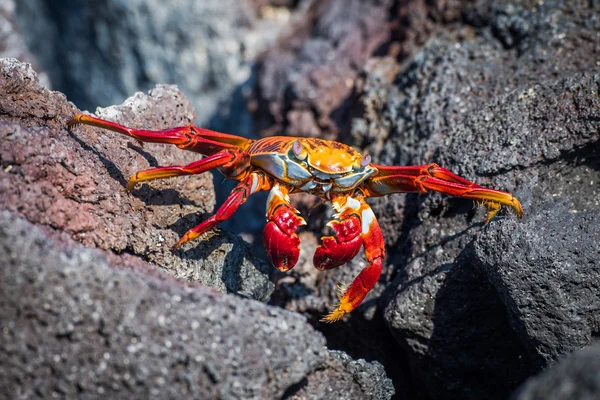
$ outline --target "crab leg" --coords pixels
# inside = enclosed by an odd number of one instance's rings
[[[289,270],[294,267],[298,260],[299,256],[299,252],[300,238],[295,232],[299,226],[306,225],[305,220],[300,216],[298,211],[290,204],[288,193],[288,188],[279,184],[275,184],[271,190],[267,203],[267,218],[268,222],[265,227],[263,233],[263,240],[268,257],[273,265],[279,270],[284,272]]]
[[[368,265],[363,269],[350,285],[342,294],[338,306],[330,313],[321,320],[324,322],[335,322],[359,306],[366,296],[369,291],[376,285],[381,273],[383,260],[385,256],[385,249],[383,235],[375,216],[371,209],[362,197],[354,198],[348,196],[340,207],[343,213],[352,210],[353,214],[360,219],[360,239],[363,244]],[[343,243],[337,247],[343,247]]]
[[[178,176],[198,174],[220,167],[226,170],[236,170],[245,171],[249,165],[249,157],[247,153],[231,150],[225,150],[203,159],[184,166],[168,166],[155,168],[139,171],[130,178],[126,186],[127,190],[132,190],[137,183],[152,180]]]
[[[83,124],[103,128],[129,136],[144,142],[175,144],[179,148],[198,152],[205,155],[213,155],[225,149],[246,150],[253,141],[238,136],[220,133],[196,127],[191,125],[155,131],[153,130],[135,129],[124,126],[114,122],[83,114],[79,114],[71,119],[68,123],[68,127],[71,128],[79,124]]]
[[[233,215],[240,205],[244,203],[251,194],[264,190],[268,190],[271,186],[269,179],[261,172],[253,172],[245,178],[235,187],[230,195],[220,207],[215,214],[195,227],[187,231],[175,245],[173,249],[177,249],[185,243],[198,237]]]
[[[437,191],[446,194],[470,199],[482,202],[488,209],[487,221],[494,217],[503,205],[510,207],[519,218],[523,216],[523,212],[520,202],[510,193],[482,187],[459,176],[435,164],[418,166],[391,167],[378,165],[372,165],[378,169],[378,174],[366,183],[368,196],[381,196],[393,193]]]

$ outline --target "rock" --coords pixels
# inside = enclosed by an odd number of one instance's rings
[[[215,202],[211,175],[207,173],[194,177],[156,181],[141,185],[129,194],[123,189],[127,179],[137,171],[160,165],[186,164],[198,159],[199,155],[179,150],[174,146],[147,144],[142,147],[130,139],[108,131],[86,127],[77,127],[68,132],[65,124],[77,111],[61,93],[50,91],[39,85],[31,66],[9,59],[0,61],[0,89],[9,95],[0,100],[0,112],[4,115],[0,125],[0,152],[1,156],[0,185],[0,207],[25,216],[29,221],[66,232],[85,245],[138,256],[167,270],[175,276],[197,281],[224,291],[267,302],[274,287],[268,279],[269,266],[253,257],[247,244],[235,236],[210,232],[205,238],[188,245],[182,250],[174,253],[169,249],[184,233],[212,212]],[[137,93],[122,105],[99,110],[97,115],[123,124],[150,129],[161,129],[190,123],[196,118],[191,104],[175,86],[159,85],[147,95]]]
[[[357,361],[353,360],[345,353],[338,351],[330,350],[317,371],[309,376],[305,385],[299,385],[298,391],[288,391],[286,399],[305,399],[309,398],[318,399],[354,399],[358,398],[369,399],[390,399],[395,391],[391,381],[387,378],[382,365],[376,361],[369,363],[362,359]]]
[[[0,112],[2,112],[3,120],[18,121],[27,126],[32,126],[34,119],[38,125],[57,127],[65,120],[65,115],[74,112],[75,108],[70,104],[62,93],[50,91],[40,83],[37,73],[33,69],[31,64],[25,63],[13,58],[2,58],[0,62],[0,91],[4,94],[0,99]]]
[[[287,20],[284,11],[270,16],[252,1],[216,0],[198,2],[190,0],[167,4],[157,0],[137,1],[108,0],[88,4],[75,1],[48,2],[37,0],[19,0],[17,10],[18,20],[29,46],[39,57],[42,64],[53,70],[52,77],[56,87],[65,93],[79,108],[88,110],[119,103],[136,91],[148,91],[157,84],[167,82],[176,83],[191,101],[198,113],[198,123],[206,127],[212,118],[216,126],[231,123],[232,133],[242,134],[250,132],[242,91],[237,88],[252,77],[251,62],[262,49],[277,38],[277,33]]]
[[[563,202],[552,202],[535,214],[530,216],[522,223],[511,221],[504,224],[495,224],[484,230],[474,242],[470,260],[475,267],[485,272],[488,278],[500,295],[508,313],[512,328],[518,335],[521,342],[526,346],[530,360],[536,361],[539,367],[545,367],[563,356],[594,343],[600,332],[600,267],[598,263],[600,256],[600,217],[597,209],[588,211],[575,211]]]
[[[599,345],[593,345],[562,359],[556,364],[538,375],[527,380],[510,399],[516,400],[592,400],[600,397],[600,349]]]
[[[0,26],[2,26],[2,32],[0,32],[0,58],[17,58],[24,62],[28,62],[34,65],[45,85],[48,86],[48,77],[37,64],[37,60],[29,50],[26,45],[24,38],[17,25],[16,16],[16,3],[12,0],[0,0]]]
[[[524,347],[511,328],[505,307],[492,285],[487,282],[485,274],[462,257],[455,260],[448,256],[449,262],[440,264],[433,256],[424,255],[419,260],[420,265],[438,265],[438,268],[401,285],[386,308],[384,317],[387,325],[398,342],[406,348],[421,388],[425,387],[432,398],[461,399],[506,398],[533,370]]]
[[[352,356],[380,361],[394,381],[400,398],[506,398],[526,379],[564,355],[593,342],[598,334],[595,290],[597,255],[598,174],[599,102],[598,33],[600,29],[598,2],[584,2],[575,6],[563,0],[391,1],[326,1],[253,0],[234,10],[215,10],[224,23],[215,34],[222,51],[221,39],[256,31],[252,21],[273,19],[290,27],[264,55],[248,82],[234,90],[233,102],[222,110],[244,109],[242,99],[256,83],[251,101],[257,120],[234,110],[242,129],[224,129],[232,133],[289,134],[336,138],[369,153],[378,164],[419,165],[435,162],[479,184],[512,192],[522,201],[526,214],[522,222],[505,212],[484,227],[484,214],[468,201],[435,194],[396,196],[370,200],[386,238],[388,255],[381,280],[361,307],[337,325],[321,325],[316,322],[336,299],[335,286],[341,281],[349,282],[365,264],[361,257],[334,271],[319,273],[312,268],[312,254],[331,212],[304,195],[295,203],[308,219],[310,233],[303,233],[303,254],[297,269],[285,275],[275,273],[279,288],[272,302],[303,313],[327,336],[329,348],[344,349]],[[217,269],[195,268],[201,260],[219,252],[218,265],[246,265],[246,248],[225,232],[204,238],[175,256],[161,250],[199,220],[192,212],[209,213],[214,200],[190,180],[165,181],[166,186],[142,185],[130,195],[122,191],[127,175],[140,168],[174,161],[166,148],[140,147],[121,137],[87,127],[74,130],[63,148],[50,134],[76,110],[63,98],[49,103],[32,82],[20,85],[7,99],[0,99],[4,148],[1,144],[0,200],[5,192],[22,203],[0,203],[49,229],[63,230],[69,225],[69,235],[91,246],[117,251],[114,262],[136,265],[135,254],[169,268],[176,276],[195,277],[227,291],[261,299],[263,275],[247,270],[258,280],[244,289]],[[173,91],[159,86],[147,97],[139,96],[120,109],[100,110],[103,115],[141,126],[169,126],[191,120],[184,100],[173,101]],[[142,49],[115,37],[117,53],[113,59],[151,55],[129,71],[144,71],[145,76],[110,80],[144,83],[160,62],[166,36],[156,35],[160,45]],[[162,6],[137,15],[140,4],[103,3],[110,6],[82,29],[95,29],[110,20],[109,11],[133,11],[116,22],[114,33],[125,31],[125,21],[135,32],[160,33],[159,27],[141,25],[139,16],[162,11]],[[87,180],[68,186],[58,180],[70,198],[54,192],[56,178],[40,190],[38,183],[75,164]],[[323,393],[324,375],[315,374],[286,389],[287,396]],[[40,168],[24,162],[35,155],[20,137],[41,147],[41,158],[57,160]],[[91,60],[97,60],[98,49],[110,49],[110,32],[102,27],[95,34],[102,41],[91,47]],[[190,31],[180,32],[182,54],[195,45],[187,33],[201,32],[211,21],[196,29],[185,15]],[[245,226],[232,221],[238,230],[259,236],[264,220],[261,214]],[[232,53],[234,71],[244,70],[246,61],[238,62],[249,46]],[[80,21],[66,21],[61,33],[72,40]],[[87,6],[75,5],[65,14],[90,15]],[[188,8],[182,3],[176,11],[192,14],[212,2]],[[32,23],[32,32],[45,32],[52,42],[52,30]],[[120,63],[113,69],[107,60],[100,71],[124,71]],[[74,163],[56,156],[75,151]],[[218,84],[230,89],[231,74]],[[344,368],[324,367],[333,376]],[[111,211],[94,214],[99,205]],[[101,85],[87,80],[96,91]]]
[[[291,387],[312,374],[327,356],[324,338],[307,324],[305,318],[290,312],[233,296],[227,296],[205,287],[185,288],[176,280],[163,273],[161,279],[122,269],[119,264],[111,264],[102,250],[85,248],[64,237],[61,244],[55,243],[56,232],[48,234],[5,211],[0,211],[0,282],[2,338],[0,342],[0,396],[6,398],[54,397],[169,398],[179,397],[259,399],[280,397]],[[345,380],[350,382],[352,374],[348,372]]]
[[[506,245],[487,232],[506,232],[507,227],[520,226],[523,235],[532,235],[531,230],[550,230],[538,215],[552,197],[565,198],[568,214],[581,211],[598,212],[597,155],[599,99],[597,95],[598,77],[594,44],[586,41],[598,31],[598,20],[587,16],[599,14],[595,4],[574,11],[565,2],[550,1],[532,10],[523,1],[511,8],[503,2],[483,2],[476,26],[448,26],[394,74],[395,65],[388,59],[373,60],[365,72],[363,102],[367,118],[353,121],[355,143],[365,146],[378,163],[401,165],[416,165],[435,162],[479,184],[513,192],[523,203],[526,215],[524,224],[509,216],[493,221],[482,230],[483,213],[472,209],[470,202],[439,196],[392,196],[372,203],[379,217],[389,248],[387,276],[396,278],[387,290],[391,293],[384,317],[395,338],[408,352],[419,380],[434,398],[506,398],[522,380],[540,369],[535,342],[516,327],[514,302],[519,301],[501,290],[499,277],[492,279],[489,273],[497,267],[480,268],[481,263],[470,256],[472,240],[487,244],[490,254],[506,254]],[[554,305],[545,306],[543,297],[528,291],[525,295],[541,317],[546,310],[552,316]],[[585,339],[561,350],[568,352],[586,344]],[[546,248],[541,239],[536,250],[541,255]],[[584,319],[593,320],[594,313],[588,310]],[[597,282],[592,270],[585,278]],[[513,288],[517,279],[506,276]],[[583,231],[591,236],[591,225]]]
[[[293,32],[282,38],[281,44],[269,50],[262,61],[258,79],[261,108],[259,112],[261,127],[266,135],[284,132],[289,135],[328,138],[336,137],[343,118],[348,116],[349,107],[343,103],[350,95],[360,67],[378,46],[382,45],[389,36],[390,27],[386,23],[392,3],[387,0],[381,1],[336,0],[325,2],[304,2],[306,8],[292,20]]]

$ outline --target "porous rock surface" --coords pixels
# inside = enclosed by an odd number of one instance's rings
[[[337,138],[371,154],[378,164],[415,165],[435,162],[479,184],[513,192],[524,205],[525,218],[519,221],[508,211],[484,226],[485,213],[467,201],[438,195],[396,195],[370,201],[384,231],[388,254],[381,280],[360,308],[335,325],[318,324],[318,320],[337,299],[336,286],[341,282],[349,283],[365,264],[361,257],[334,271],[318,272],[312,266],[312,255],[331,212],[307,196],[294,200],[310,224],[302,235],[302,255],[297,267],[286,274],[275,273],[277,288],[273,302],[304,313],[327,337],[329,348],[345,349],[351,356],[379,360],[394,379],[399,398],[504,399],[528,377],[551,365],[559,358],[594,341],[598,335],[598,231],[599,187],[599,53],[600,11],[598,2],[507,0],[315,1],[255,0],[252,6],[283,18],[290,26],[258,64],[252,107],[258,107],[255,121],[235,111],[246,130],[256,121],[262,135],[289,134]],[[244,215],[259,244],[263,217],[262,199],[254,216]],[[311,393],[320,381],[309,378],[285,392],[290,396]],[[126,162],[119,161],[121,189],[130,172]],[[72,135],[99,135],[94,128],[77,128]],[[135,190],[133,197],[151,195],[152,185]],[[200,219],[174,224],[179,234]],[[138,57],[157,53],[145,47]],[[235,93],[246,92],[249,87],[242,84]],[[44,118],[44,126],[54,124],[53,118]],[[242,129],[224,129],[232,133],[247,133]]]
[[[562,356],[573,352],[595,342],[600,333],[600,283],[597,278],[600,274],[600,217],[597,208],[585,211],[574,210],[570,204],[551,202],[522,223],[514,221],[491,226],[479,235],[469,250],[468,257],[475,267],[484,271],[498,292],[508,312],[512,327],[526,347],[529,358],[540,366],[546,366]]]
[[[0,124],[2,170],[0,174],[0,207],[24,216],[30,221],[66,232],[84,244],[120,253],[125,252],[138,256],[171,272],[174,276],[197,281],[217,288],[223,292],[234,292],[246,297],[267,301],[274,285],[267,278],[268,267],[265,263],[255,260],[246,244],[238,237],[228,234],[208,234],[206,240],[189,244],[179,251],[173,253],[170,248],[184,233],[213,211],[214,201],[211,175],[207,173],[186,179],[170,179],[143,184],[128,194],[124,189],[125,182],[137,171],[160,165],[186,164],[198,159],[199,155],[179,150],[175,146],[146,144],[142,147],[135,141],[109,131],[78,126],[68,131],[65,123],[78,111],[63,95],[40,86],[31,67],[14,59],[0,60],[0,89],[8,95],[0,100],[0,111],[5,114]],[[161,129],[190,123],[195,117],[191,104],[175,86],[158,86],[146,95],[138,93],[121,105],[98,110],[98,115],[116,122],[147,129]]]
[[[314,399],[345,399],[367,398],[380,399],[389,398],[395,393],[391,380],[385,378],[385,372],[382,365],[376,361],[369,363],[362,359],[354,360],[344,352],[329,350],[326,356],[315,372],[308,377],[305,385],[300,386],[297,390],[290,390],[286,398],[291,400]]]
[[[276,45],[271,47],[261,59],[257,82],[259,97],[258,127],[263,135],[280,134],[326,138],[336,138],[341,131],[347,131],[355,114],[353,99],[356,83],[362,68],[373,54],[390,53],[400,57],[405,57],[413,53],[426,39],[439,21],[454,21],[460,13],[461,5],[470,1],[420,0],[399,1],[389,0],[328,0],[324,1],[301,1],[299,10],[293,14],[290,23],[292,32],[284,31]]]
[[[87,398],[173,398],[178,397],[260,399],[281,397],[287,389],[311,373],[326,355],[324,338],[310,327],[300,315],[236,297],[223,295],[207,287],[184,288],[165,273],[159,278],[121,269],[119,263],[110,263],[103,251],[83,247],[65,238],[58,243],[38,228],[3,210],[0,214],[0,277],[2,336],[0,343],[0,393],[3,398],[21,398],[71,396]]]
[[[589,3],[576,11],[565,2],[549,1],[532,8],[528,2],[479,2],[478,16],[466,13],[462,30],[448,29],[429,42],[396,75],[388,59],[373,60],[365,74],[363,105],[368,112],[363,120],[355,120],[352,136],[368,147],[380,162],[399,165],[437,163],[480,184],[510,191],[522,201],[526,213],[522,222],[509,214],[482,227],[483,212],[469,211],[469,202],[445,198],[439,195],[395,197],[375,202],[374,209],[384,222],[382,226],[390,248],[388,268],[396,269],[394,282],[388,288],[389,299],[384,318],[394,337],[408,352],[417,374],[433,398],[506,398],[521,381],[558,357],[590,343],[594,333],[597,316],[598,291],[586,289],[598,279],[597,225],[589,215],[599,213],[597,152],[600,124],[598,52],[597,41],[587,41],[598,32],[598,5]],[[528,283],[537,279],[550,287],[546,291]],[[568,259],[570,253],[580,254],[580,248],[591,253]],[[554,252],[562,254],[554,262],[546,263]],[[555,273],[536,271],[552,266]],[[575,334],[567,326],[583,328]],[[561,237],[560,248],[551,246]],[[556,197],[564,199],[563,203],[551,201]],[[576,281],[566,285],[566,276]]]
[[[210,212],[214,202],[210,175],[205,174],[186,182],[152,182],[128,194],[123,187],[127,177],[137,169],[155,165],[185,163],[199,158],[170,146],[141,145],[110,133],[82,126],[67,132],[66,121],[78,110],[61,94],[42,87],[30,65],[11,59],[0,59],[0,90],[8,95],[0,100],[1,163],[0,178],[0,319],[2,323],[0,366],[1,397],[71,396],[102,398],[192,397],[197,398],[277,398],[306,388],[312,393],[331,393],[327,386],[307,386],[309,382],[340,380],[336,396],[389,399],[395,390],[380,364],[352,360],[343,355],[333,356],[326,351],[324,337],[310,326],[302,316],[241,297],[268,300],[273,286],[260,270],[266,266],[252,257],[247,245],[237,236],[217,230],[172,255],[168,246],[201,218],[187,214]],[[147,95],[138,93],[120,106],[98,110],[98,115],[118,122],[155,129],[191,122],[194,112],[185,97],[173,86],[158,86]],[[225,295],[219,292],[233,292],[243,297]]]

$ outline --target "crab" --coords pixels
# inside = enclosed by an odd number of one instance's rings
[[[381,228],[372,210],[364,199],[398,193],[414,192],[421,193],[433,191],[474,200],[481,203],[488,209],[487,222],[504,206],[513,210],[517,217],[523,217],[523,210],[519,201],[510,193],[483,187],[465,179],[436,164],[413,166],[384,166],[373,163],[369,155],[364,155],[347,145],[333,141],[311,138],[277,136],[254,140],[200,128],[191,125],[156,131],[130,128],[116,123],[79,113],[67,123],[70,129],[79,124],[90,125],[124,134],[143,142],[165,143],[202,154],[204,158],[187,165],[157,167],[137,172],[128,181],[126,189],[131,190],[139,183],[162,178],[199,174],[216,168],[226,177],[240,182],[214,215],[187,231],[174,246],[174,250],[199,237],[232,215],[253,193],[269,190],[263,239],[267,255],[272,264],[281,271],[289,271],[299,259],[300,239],[296,230],[307,223],[290,202],[289,194],[303,192],[311,194],[330,202],[336,213],[328,224],[335,234],[322,238],[313,258],[314,267],[323,271],[338,267],[353,259],[363,246],[367,264],[347,288],[343,288],[337,306],[321,320],[333,323],[358,307],[379,279],[386,253]]]

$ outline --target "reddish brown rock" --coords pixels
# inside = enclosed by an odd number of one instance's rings
[[[13,59],[5,59],[0,62],[0,91],[8,94],[0,100],[0,151],[2,163],[0,173],[0,206],[25,217],[30,221],[60,231],[64,231],[83,244],[121,253],[130,253],[160,266],[175,276],[213,286],[224,292],[233,292],[265,301],[269,298],[272,286],[267,277],[268,265],[254,259],[247,244],[238,237],[213,231],[174,254],[170,249],[182,234],[211,213],[215,203],[211,175],[207,173],[185,179],[170,179],[143,184],[129,193],[124,188],[127,178],[138,170],[160,165],[186,164],[200,158],[198,154],[182,151],[173,146],[150,144],[142,146],[129,138],[104,130],[79,126],[70,131],[66,129],[67,120],[79,111],[61,94],[42,87],[30,66]],[[138,93],[121,105],[98,110],[99,116],[134,127],[158,129],[188,124],[196,118],[190,103],[176,87],[160,85],[145,95]]]

